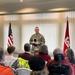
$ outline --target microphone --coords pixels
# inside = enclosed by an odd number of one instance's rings
[[[35,40],[34,38],[34,42],[37,42],[36,38]],[[34,43],[33,45],[36,46],[38,45]]]
[[[36,42],[36,39],[34,39],[34,42]]]

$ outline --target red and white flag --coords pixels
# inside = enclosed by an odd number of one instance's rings
[[[70,42],[69,29],[69,23],[67,18],[67,23],[65,35],[64,43],[64,47],[63,51],[65,58],[66,56],[66,51],[69,47],[70,49]]]
[[[6,45],[11,46],[13,45],[13,38],[11,26],[11,23],[9,23],[9,27],[8,34],[8,44]]]

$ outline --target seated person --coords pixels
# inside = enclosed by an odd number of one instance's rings
[[[32,71],[31,75],[44,75],[42,74],[47,75],[48,74],[47,67],[46,69],[45,62],[42,57],[38,56],[34,56],[29,60],[29,64],[30,68]]]
[[[13,46],[9,46],[7,49],[7,54],[5,56],[5,61],[4,61],[7,67],[8,66],[12,68],[15,69],[20,67],[19,63],[18,58],[13,56],[14,50],[15,52],[15,47]]]
[[[24,51],[24,53],[20,53],[18,56],[18,58],[20,65],[22,68],[26,68],[30,69],[30,67],[28,63],[28,62],[31,58],[32,57],[34,56],[30,54],[30,44],[28,43],[27,42],[24,46],[25,53]]]
[[[70,63],[75,64],[75,62],[74,53],[72,49],[68,48],[66,52],[67,58],[68,59]]]
[[[0,48],[0,75],[14,75],[14,73],[10,67],[7,67],[3,64],[4,60],[4,52],[2,48]]]
[[[25,52],[23,53],[21,53],[17,56],[26,60],[29,60],[33,55],[30,54],[30,44],[28,43],[27,42],[24,46],[24,47]]]
[[[47,45],[41,45],[39,49],[39,53],[35,55],[37,56],[41,56],[45,61],[49,61],[47,60],[51,59],[50,55],[48,55],[48,49]]]
[[[50,70],[49,70],[51,65],[54,64],[56,64],[61,65],[58,60],[58,55],[61,55],[61,63],[67,66],[69,66],[70,71],[70,75],[74,75],[74,71],[72,66],[70,62],[68,60],[64,59],[64,56],[62,50],[60,48],[56,48],[53,53],[54,57],[54,60],[50,60],[48,61],[47,66],[49,71],[49,75],[50,75]]]

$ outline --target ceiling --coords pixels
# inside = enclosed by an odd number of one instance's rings
[[[0,14],[8,14],[21,13],[30,13],[43,12],[47,12],[60,11],[74,10],[75,10],[75,0],[0,0]],[[24,2],[19,2],[22,1]]]

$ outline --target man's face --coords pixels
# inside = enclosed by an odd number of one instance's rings
[[[37,26],[35,29],[36,34],[37,33],[39,33],[39,28]]]

